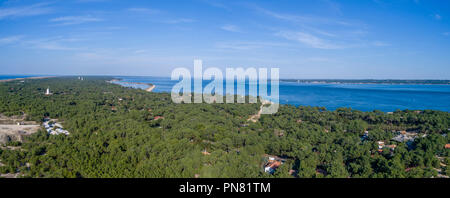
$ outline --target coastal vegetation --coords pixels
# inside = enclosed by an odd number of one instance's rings
[[[0,112],[5,116],[26,116],[26,120],[42,123],[46,117],[57,119],[71,135],[50,135],[43,128],[19,142],[13,141],[0,148],[0,173],[19,174],[28,177],[181,177],[282,177],[317,178],[327,177],[342,178],[386,178],[444,177],[450,175],[448,168],[450,150],[445,146],[449,143],[450,113],[430,110],[400,110],[390,113],[378,111],[364,112],[346,108],[329,111],[322,107],[312,107],[281,105],[277,114],[251,117],[260,110],[261,104],[174,104],[169,93],[155,93],[108,83],[110,77],[87,77],[82,81],[73,76],[41,79],[28,79],[21,81],[9,81],[0,83]],[[268,155],[287,159],[272,175],[263,170]],[[412,140],[400,142],[392,139],[400,134],[416,134]],[[51,95],[44,94],[48,86],[52,91]],[[8,149],[7,145],[13,145],[21,149]]]

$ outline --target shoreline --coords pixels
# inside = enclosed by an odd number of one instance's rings
[[[0,80],[0,84],[2,82],[8,82],[20,80],[26,80],[41,79],[54,78],[57,76],[40,76],[38,77],[28,77],[22,78],[6,79]]]
[[[157,86],[151,83],[132,82],[126,82],[120,81],[123,79],[115,79],[117,78],[113,79],[109,81],[107,81],[107,82],[120,85],[123,86],[125,86],[121,84],[141,85],[145,85],[149,86],[148,88],[144,89],[144,90],[148,92],[152,92],[156,87]]]
[[[153,84],[151,84],[151,86],[149,88],[145,89],[147,92],[152,92],[153,89],[157,87]]]
[[[374,80],[377,82],[366,82],[355,80],[344,80],[340,81],[332,80],[292,80],[280,79],[279,82],[287,83],[304,84],[346,84],[367,85],[450,85],[450,80],[427,80],[433,82],[424,82],[424,80],[411,80],[407,82],[403,80],[390,80],[392,81],[384,80]]]
[[[324,82],[300,82],[300,83],[288,81],[281,81],[279,82],[288,83],[302,84],[315,85],[334,85],[338,84],[349,85],[450,85],[450,84],[440,84],[424,83],[420,84],[408,83],[352,83],[348,82],[344,83]]]

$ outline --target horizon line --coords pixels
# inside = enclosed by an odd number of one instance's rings
[[[151,77],[166,78],[170,78],[170,76],[163,76],[141,75],[123,75],[101,74],[66,74],[62,75],[54,74],[0,74],[0,76],[16,76],[43,77],[47,76],[60,77],[69,77],[86,76],[99,77],[103,76],[108,77]],[[420,78],[413,78],[409,79],[401,78],[279,78],[279,80],[328,80],[326,81],[333,80],[411,80],[418,81],[422,80],[439,81],[450,81],[450,79],[442,79]],[[267,79],[270,80],[270,78]]]

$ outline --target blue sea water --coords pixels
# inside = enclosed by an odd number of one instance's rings
[[[22,78],[33,77],[35,76],[23,75],[0,75],[0,80],[6,80],[11,79]]]
[[[450,112],[450,85],[402,85],[380,84],[305,84],[293,82],[280,82],[279,89],[279,103],[284,104],[324,107],[329,110],[334,110],[341,107],[348,107],[363,111],[367,111],[380,110],[385,112],[389,112],[408,109],[413,110],[424,110],[428,109],[445,111]],[[172,88],[178,81],[173,81],[169,78],[161,77],[125,77],[120,77],[124,82],[132,82],[151,83],[157,86],[153,92],[171,92]],[[204,85],[209,82],[203,82]]]
[[[334,110],[341,107],[348,107],[363,111],[367,111],[380,110],[386,112],[409,109],[412,110],[426,110],[424,109],[438,110],[450,112],[450,85],[402,85],[380,84],[308,84],[292,82],[280,82],[279,89],[279,103],[284,104],[324,107],[329,110]],[[169,78],[165,77],[140,77],[118,76],[125,82],[132,82],[151,83],[157,86],[153,92],[171,92],[172,88],[178,81],[173,81]],[[0,80],[30,77],[32,75],[0,75]],[[142,85],[135,85],[134,88],[147,88]],[[210,82],[204,81],[203,87]]]

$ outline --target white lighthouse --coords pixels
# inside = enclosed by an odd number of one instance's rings
[[[50,95],[51,94],[49,88],[49,86],[46,90],[45,96],[46,95]]]

